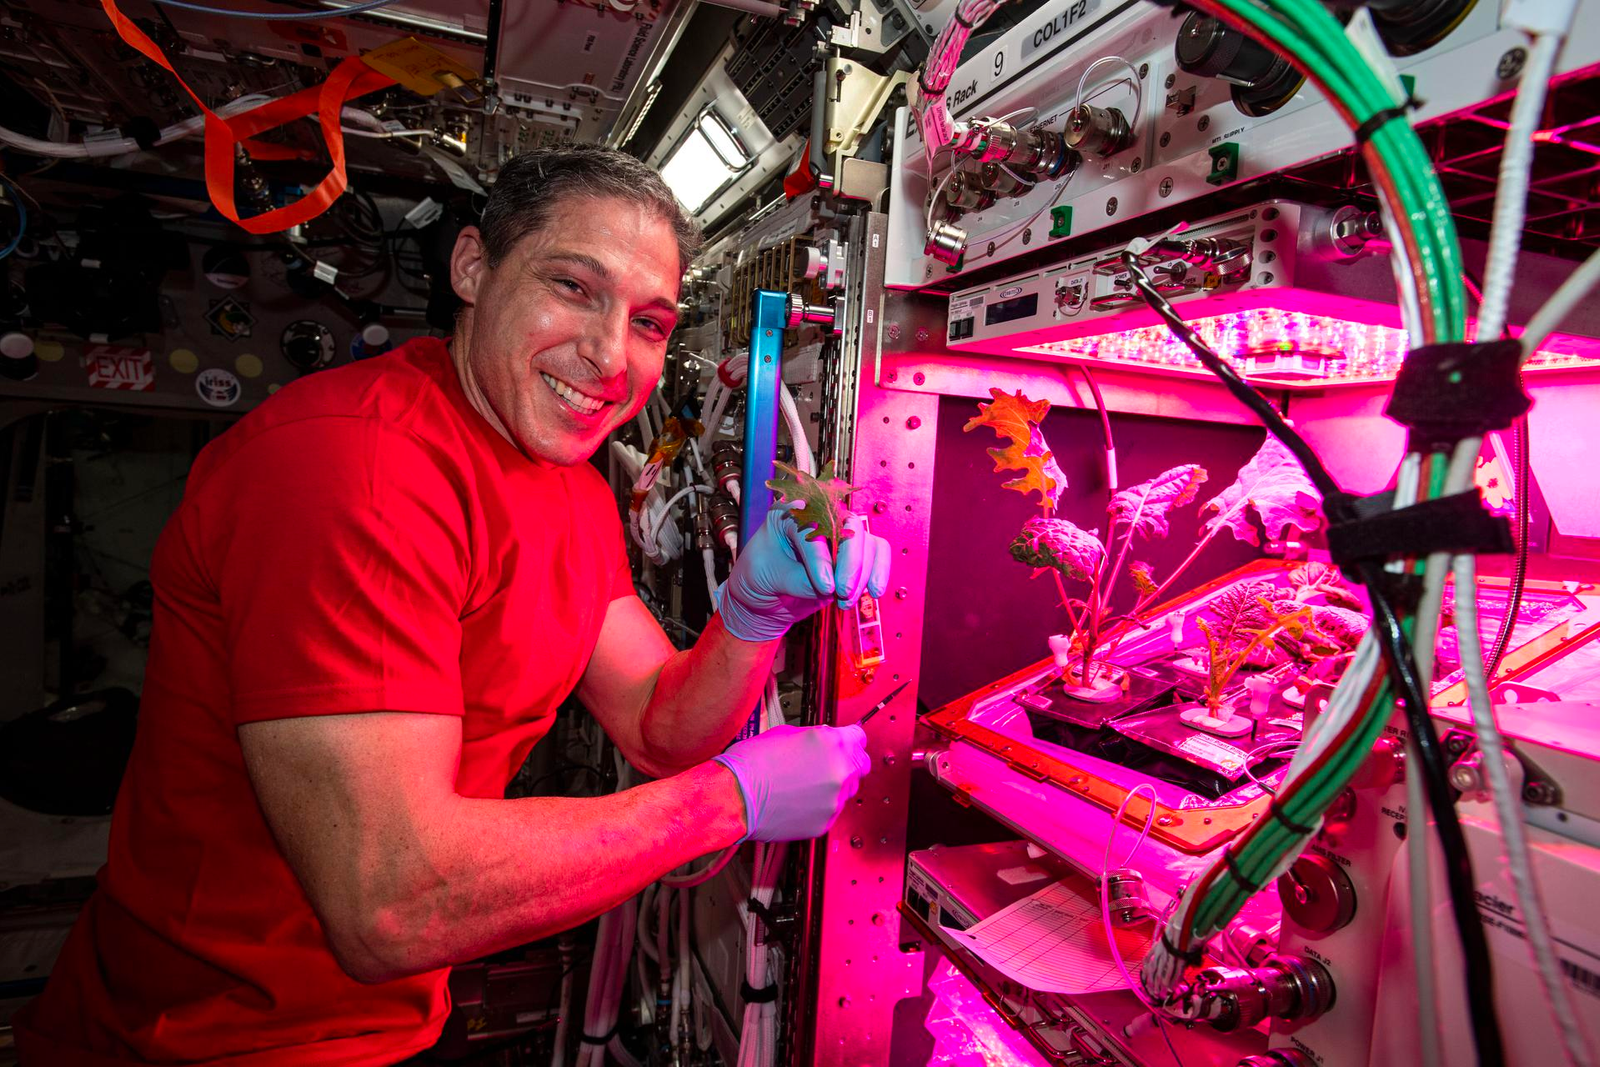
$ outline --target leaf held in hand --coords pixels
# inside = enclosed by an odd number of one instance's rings
[[[1019,391],[1013,395],[991,388],[992,403],[978,405],[979,413],[964,424],[963,433],[981,426],[990,426],[1000,438],[1011,442],[1004,448],[989,448],[988,453],[995,461],[995,471],[1015,470],[1024,472],[1022,476],[1002,484],[1002,488],[1012,489],[1024,495],[1037,491],[1040,495],[1040,504],[1048,502],[1053,509],[1068,482],[1048,448],[1038,425],[1051,407],[1048,400],[1030,401]]]
[[[780,461],[774,464],[782,476],[767,480],[766,485],[784,502],[800,501],[802,506],[794,510],[794,520],[810,542],[825,538],[836,551],[839,542],[850,538],[854,532],[845,525],[851,513],[846,503],[847,497],[860,490],[836,477],[834,465],[830,460],[815,477]]]
[[[1114,522],[1126,523],[1134,534],[1147,539],[1166,536],[1169,531],[1168,517],[1173,509],[1188,504],[1198,495],[1199,486],[1208,478],[1205,469],[1197,465],[1188,464],[1172,468],[1143,483],[1117,492],[1111,499],[1108,510]]]
[[[1009,547],[1013,558],[1032,567],[1057,569],[1064,577],[1089,581],[1104,560],[1105,548],[1095,535],[1064,519],[1037,517],[1029,520]]]
[[[1226,525],[1236,538],[1254,545],[1261,544],[1256,525],[1250,520],[1252,512],[1269,539],[1282,539],[1290,526],[1305,532],[1320,529],[1324,520],[1321,508],[1321,497],[1300,463],[1275,437],[1268,435],[1258,452],[1240,470],[1235,482],[1201,506],[1201,514],[1211,513],[1204,524],[1208,533]]]
[[[1158,590],[1158,585],[1154,578],[1152,567],[1149,563],[1135,560],[1129,563],[1128,572],[1140,596],[1153,596]]]

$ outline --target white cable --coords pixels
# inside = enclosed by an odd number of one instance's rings
[[[1504,326],[1526,211],[1526,202],[1534,154],[1533,136],[1539,128],[1548,87],[1564,38],[1558,34],[1535,35],[1516,92],[1500,166],[1491,233],[1476,335],[1479,340],[1492,341],[1499,337]]]
[[[691,923],[690,894],[688,889],[679,889],[676,894],[678,906],[678,928],[677,932],[678,952],[676,972],[674,976],[670,1038],[676,1048],[688,1045],[687,1033],[680,1037],[680,1028],[687,1026],[690,995]]]
[[[710,487],[690,482],[668,499],[665,506],[656,517],[651,530],[651,539],[659,543],[663,530],[669,519],[673,508],[684,498],[692,494],[697,493],[708,495],[714,491]]]
[[[1112,819],[1103,854],[1098,884],[1103,929],[1112,958],[1129,989],[1154,1017],[1170,1052],[1180,1067],[1183,1063],[1166,1031],[1166,1024],[1161,1013],[1150,1000],[1128,969],[1121,953],[1111,921],[1107,880],[1111,870],[1128,867],[1147,838],[1153,825],[1158,800],[1154,787],[1148,783],[1140,782],[1127,792]],[[1110,867],[1110,859],[1118,829],[1133,797],[1142,792],[1146,793],[1149,801],[1147,817],[1140,833],[1125,859],[1115,868]]]
[[[1548,337],[1600,282],[1600,250],[1597,250],[1564,281],[1532,318],[1520,338],[1523,346],[1522,360],[1525,364]]]
[[[36,139],[0,126],[0,143],[22,152],[55,158],[102,158],[133,154],[144,150],[132,137],[66,143]],[[205,114],[199,114],[162,129],[155,143],[158,147],[193,135],[202,129],[206,121]],[[274,98],[264,94],[246,94],[216,109],[216,114],[227,117],[265,103]]]
[[[794,449],[797,467],[804,473],[814,475],[816,471],[816,464],[807,433],[791,390],[780,379],[778,383],[779,405]]]
[[[702,433],[697,440],[702,448],[709,448],[716,429],[713,419],[719,394],[725,388],[719,376],[714,372],[701,404],[702,418]]]
[[[1596,1062],[1584,1040],[1552,942],[1544,906],[1531,861],[1524,825],[1520,798],[1512,789],[1505,763],[1507,758],[1485,675],[1484,658],[1476,604],[1476,557],[1464,555],[1454,557],[1455,611],[1462,664],[1468,688],[1473,724],[1499,822],[1516,902],[1527,928],[1527,941],[1535,961],[1545,999],[1557,1023],[1569,1064],[1590,1067]]]
[[[708,591],[714,604],[717,586],[715,560],[715,553],[713,548],[709,546],[702,550],[703,565]]]

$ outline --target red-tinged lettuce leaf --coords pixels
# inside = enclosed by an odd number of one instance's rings
[[[1197,497],[1200,485],[1207,479],[1207,472],[1199,465],[1189,464],[1172,468],[1143,483],[1117,492],[1111,499],[1108,509],[1113,521],[1127,524],[1133,533],[1147,539],[1166,536],[1169,531],[1168,516],[1173,509],[1187,504]]]
[[[1149,563],[1135,560],[1129,563],[1128,572],[1140,596],[1152,596],[1158,591],[1158,585],[1154,578],[1152,567]]]
[[[811,542],[825,537],[836,552],[839,542],[853,537],[853,531],[845,525],[851,513],[846,503],[847,497],[860,490],[836,478],[834,464],[830,460],[815,477],[780,461],[773,464],[781,473],[779,477],[767,480],[766,485],[783,501],[800,501],[802,506],[793,510],[795,522]]]
[[[1271,618],[1270,604],[1277,591],[1269,582],[1243,582],[1228,587],[1206,605],[1205,612],[1214,618],[1205,629],[1224,652],[1235,652],[1242,649]]]
[[[1003,488],[1012,489],[1024,495],[1037,491],[1040,495],[1040,503],[1055,507],[1068,482],[1047,446],[1038,425],[1051,407],[1048,400],[1030,401],[1019,391],[1013,395],[991,388],[992,403],[978,405],[979,413],[964,424],[963,433],[981,426],[990,426],[999,437],[1010,442],[1005,448],[991,448],[986,451],[994,459],[996,472],[1012,470],[1023,472],[1022,476],[1004,483]]]
[[[1097,536],[1064,519],[1037,517],[1029,520],[1010,546],[1012,557],[1035,568],[1052,568],[1060,571],[1063,577],[1089,581],[1104,560],[1105,548]]]
[[[1320,595],[1328,604],[1353,609],[1361,609],[1362,603],[1345,582],[1337,568],[1325,563],[1309,562],[1292,569],[1288,574],[1293,590],[1293,596],[1296,601],[1305,603]]]
[[[1291,525],[1302,531],[1321,529],[1324,519],[1321,509],[1321,497],[1299,462],[1276,438],[1268,435],[1258,452],[1240,470],[1235,482],[1201,507],[1201,514],[1211,513],[1204,525],[1208,533],[1226,525],[1238,539],[1258,546],[1260,542],[1252,514],[1270,539],[1282,539]]]

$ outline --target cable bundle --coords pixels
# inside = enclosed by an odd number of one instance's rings
[[[922,134],[930,175],[935,153],[953,142],[966,127],[950,118],[945,101],[945,92],[956,72],[964,48],[973,30],[987,19],[1005,0],[962,0],[953,16],[942,29],[918,78],[918,98],[914,108]]]
[[[1413,821],[1421,817],[1424,784],[1438,825],[1452,903],[1466,962],[1471,1021],[1480,1064],[1503,1063],[1486,941],[1473,901],[1475,883],[1427,704],[1439,611],[1450,555],[1436,552],[1426,560],[1358,568],[1372,596],[1375,627],[1361,643],[1324,716],[1308,731],[1269,813],[1223,850],[1187,891],[1141,971],[1145,987],[1159,1000],[1173,995],[1204,941],[1222,930],[1250,896],[1285,872],[1312,836],[1325,810],[1357,770],[1395,709],[1396,694],[1404,697],[1418,772],[1408,776]],[[1289,57],[1323,93],[1350,126],[1376,185],[1387,227],[1396,235],[1395,260],[1403,314],[1414,343],[1461,342],[1465,336],[1465,301],[1459,252],[1446,201],[1419,139],[1403,118],[1409,104],[1362,11],[1347,31],[1314,0],[1197,0],[1197,6]],[[1295,453],[1328,501],[1346,500],[1313,454],[1267,402],[1258,396],[1185,325],[1146,277],[1135,253],[1123,256],[1143,296],[1195,352]],[[1402,465],[1392,505],[1397,509],[1468,489],[1481,437],[1467,437],[1450,452],[1409,453]],[[1424,1060],[1439,1062],[1428,920],[1414,911]],[[1525,915],[1532,921],[1539,910],[1526,874],[1519,813],[1510,802],[1501,814]],[[1475,717],[1488,763],[1500,758],[1485,688],[1474,684],[1473,704],[1484,710]],[[1422,593],[1414,617],[1389,600],[1395,576],[1420,573]],[[1455,557],[1460,602],[1475,596],[1471,556]],[[1575,1062],[1588,1062],[1574,1046],[1561,990],[1549,990]],[[1425,833],[1411,834],[1412,870],[1426,873]],[[1475,633],[1463,635],[1463,657],[1482,652]],[[1425,902],[1425,883],[1413,886],[1413,900]],[[1506,790],[1496,782],[1497,801]]]

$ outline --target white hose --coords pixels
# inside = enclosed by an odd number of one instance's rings
[[[1504,326],[1526,212],[1526,201],[1534,154],[1533,136],[1539,128],[1548,87],[1564,37],[1556,33],[1534,36],[1528,59],[1518,84],[1502,156],[1476,337],[1481,341],[1498,340]]]
[[[1590,1067],[1596,1062],[1586,1045],[1552,941],[1527,842],[1520,796],[1513,791],[1505,765],[1507,758],[1487,682],[1476,601],[1476,560],[1472,555],[1454,556],[1455,610],[1462,667],[1469,694],[1469,706],[1491,797],[1498,817],[1514,894],[1527,930],[1527,941],[1535,962],[1545,1000],[1556,1021],[1569,1064]],[[1472,483],[1482,438],[1467,438],[1456,448],[1444,493],[1464,492]]]
[[[65,143],[37,139],[0,126],[0,143],[19,151],[54,158],[102,158],[126,155],[144,151],[132,137]],[[193,135],[203,129],[206,119],[203,113],[162,129],[155,143],[158,147]],[[266,94],[246,94],[216,109],[216,114],[226,117],[248,110],[274,99]]]
[[[810,447],[810,442],[791,390],[780,380],[778,384],[779,404],[794,449],[797,468],[807,474],[816,474],[816,463]]]
[[[702,550],[703,564],[708,591],[713,603],[715,603],[717,586],[716,575],[715,556],[714,549],[708,546]]]

